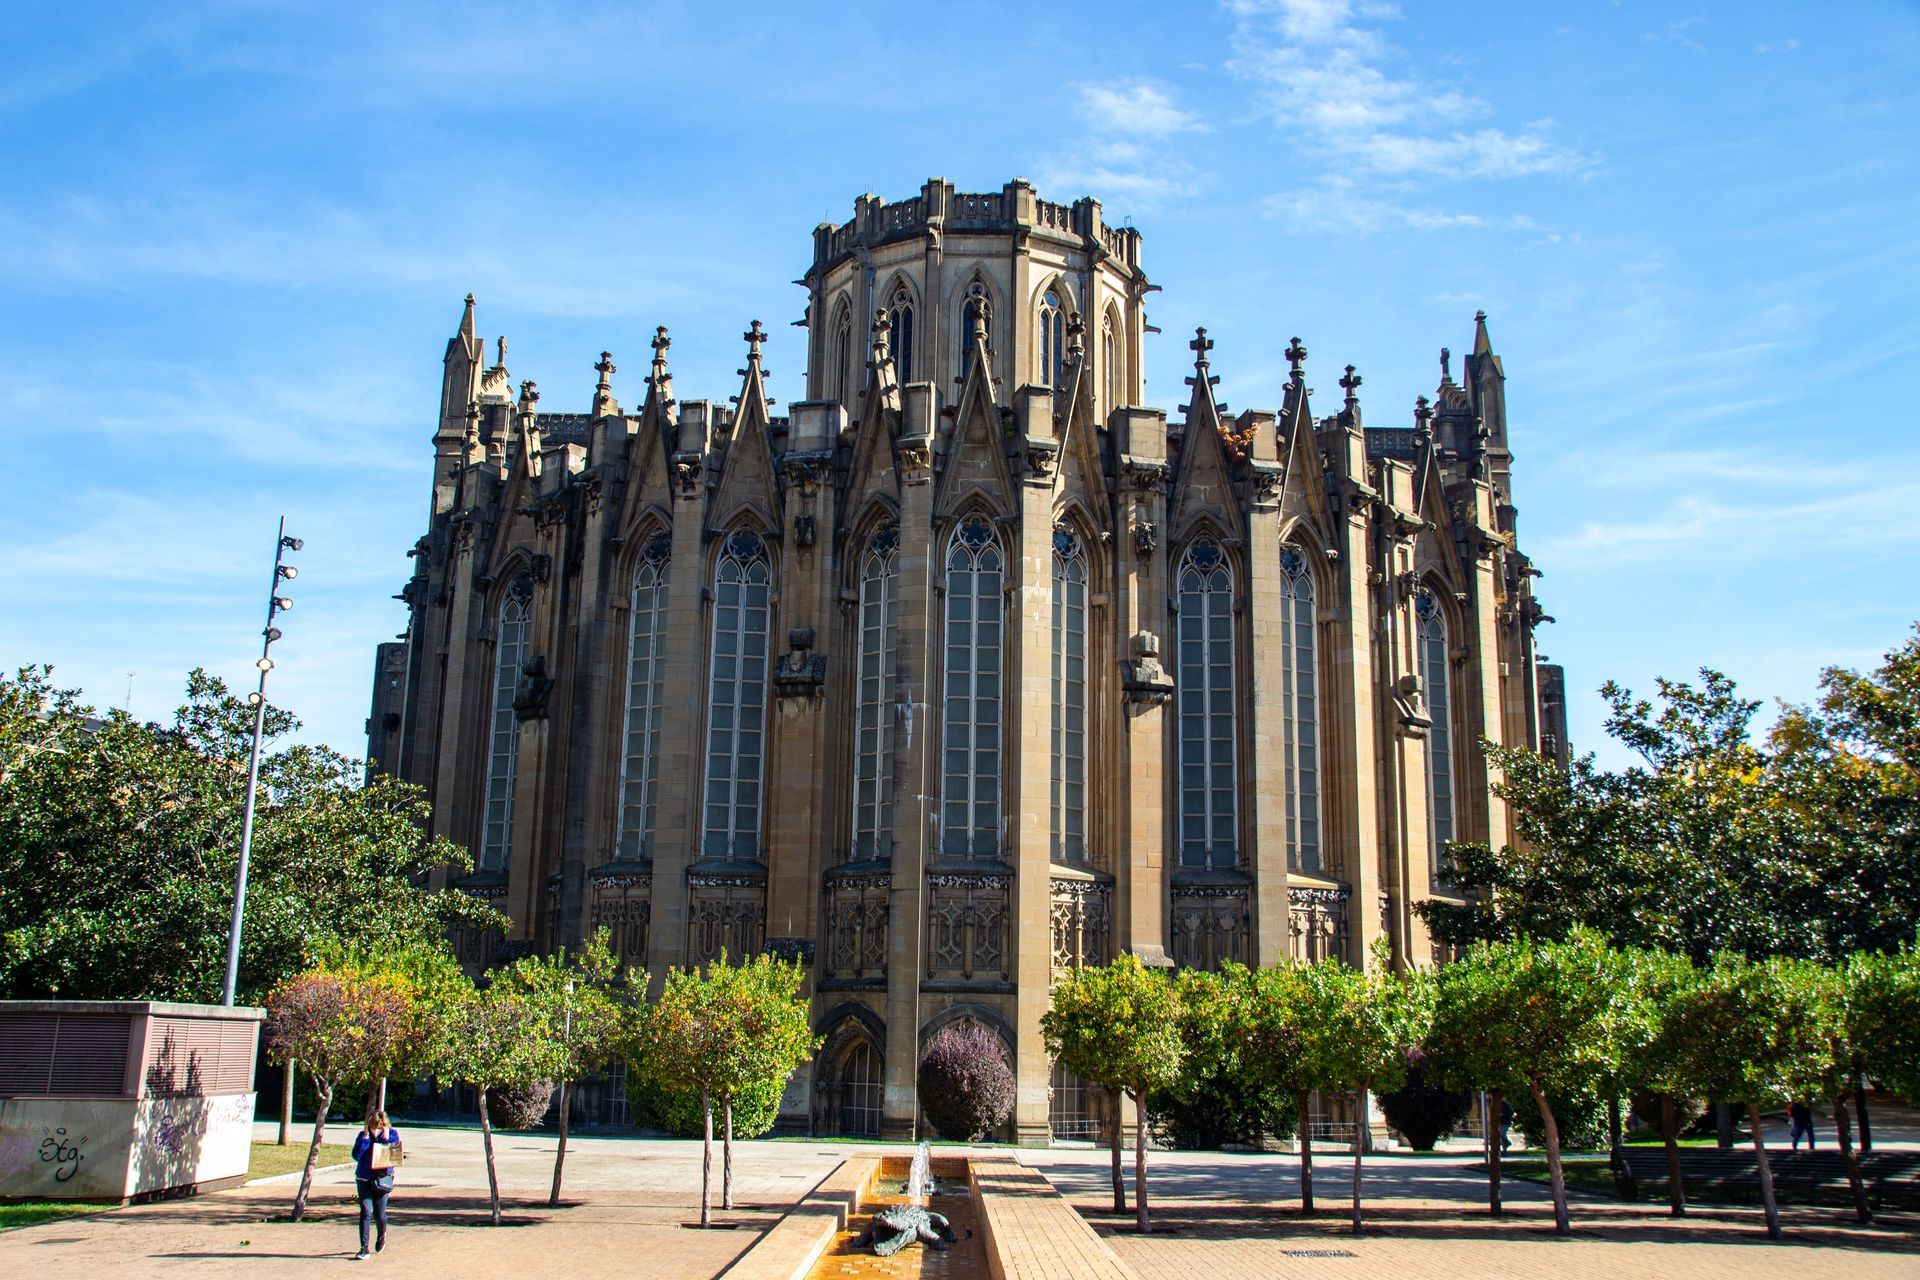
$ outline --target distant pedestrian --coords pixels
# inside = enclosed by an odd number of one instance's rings
[[[1499,1123],[1499,1136],[1501,1153],[1506,1153],[1510,1148],[1510,1129],[1515,1113],[1514,1107],[1510,1100],[1503,1098]]]
[[[390,1126],[386,1112],[376,1109],[368,1114],[362,1131],[356,1138],[352,1153],[356,1164],[355,1175],[359,1214],[359,1250],[354,1260],[365,1260],[369,1255],[369,1227],[377,1228],[371,1246],[376,1253],[385,1248],[388,1230],[387,1203],[394,1184],[394,1171],[401,1161],[403,1149],[399,1133]]]
[[[1809,1106],[1805,1102],[1796,1101],[1789,1104],[1788,1113],[1790,1123],[1792,1148],[1797,1150],[1802,1136],[1806,1138],[1808,1150],[1813,1150],[1815,1146],[1813,1124],[1813,1116]]]

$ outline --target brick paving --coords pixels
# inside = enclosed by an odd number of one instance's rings
[[[1297,1165],[1293,1157],[1156,1153],[1148,1180],[1154,1224],[1171,1232],[1142,1237],[1112,1211],[1108,1169],[1100,1153],[1022,1152],[1023,1162],[1041,1168],[1143,1280],[1239,1280],[1243,1277],[1311,1277],[1315,1280],[1404,1275],[1429,1280],[1487,1280],[1549,1276],[1557,1280],[1745,1280],[1773,1276],[1804,1280],[1911,1280],[1920,1275],[1920,1216],[1887,1217],[1872,1227],[1860,1227],[1841,1211],[1784,1208],[1785,1240],[1768,1241],[1759,1209],[1695,1207],[1684,1221],[1668,1218],[1663,1204],[1622,1205],[1577,1195],[1572,1202],[1573,1238],[1554,1238],[1550,1198],[1542,1185],[1506,1182],[1507,1214],[1494,1220],[1485,1211],[1485,1177],[1456,1157],[1377,1156],[1367,1158],[1363,1207],[1366,1229],[1359,1237],[1348,1231],[1350,1163],[1326,1153],[1315,1158],[1317,1213],[1304,1222],[1297,1212]]]

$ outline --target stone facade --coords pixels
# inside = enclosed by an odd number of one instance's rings
[[[451,887],[493,899],[514,921],[511,937],[458,940],[469,963],[567,943],[604,924],[628,962],[662,968],[764,949],[807,959],[822,1051],[782,1104],[789,1125],[907,1133],[913,1125],[916,1046],[942,1025],[971,1019],[1003,1037],[1020,1084],[1014,1131],[1023,1142],[1085,1128],[1080,1089],[1051,1070],[1038,1033],[1054,971],[1131,950],[1158,962],[1204,965],[1340,955],[1357,964],[1385,937],[1397,962],[1429,962],[1433,948],[1411,905],[1448,889],[1434,852],[1443,838],[1510,840],[1509,816],[1489,790],[1479,740],[1564,746],[1564,726],[1542,723],[1531,565],[1516,545],[1502,367],[1479,316],[1471,353],[1404,428],[1365,429],[1352,365],[1338,413],[1315,418],[1298,338],[1280,410],[1227,412],[1203,329],[1178,417],[1140,406],[1147,295],[1139,231],[1105,225],[1098,202],[1047,203],[1022,181],[979,195],[936,181],[894,205],[863,196],[850,223],[816,228],[805,325],[807,398],[778,415],[765,394],[761,325],[751,326],[739,394],[725,402],[676,399],[662,328],[637,412],[621,407],[606,354],[587,414],[543,412],[537,388],[485,359],[471,302],[446,355],[429,524],[413,553],[407,635],[378,654],[369,757],[429,789],[435,829],[474,850],[479,869]]]

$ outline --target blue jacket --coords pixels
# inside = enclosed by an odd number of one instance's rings
[[[363,1127],[356,1138],[352,1151],[356,1166],[356,1178],[363,1180],[392,1179],[392,1168],[374,1170],[369,1162],[375,1144],[396,1144],[400,1142],[400,1136],[396,1129],[389,1127],[382,1136],[376,1138],[368,1133]]]

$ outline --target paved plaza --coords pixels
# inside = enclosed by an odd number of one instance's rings
[[[48,1279],[182,1275],[276,1279],[364,1268],[402,1271],[413,1280],[489,1276],[701,1280],[718,1275],[777,1218],[857,1147],[833,1143],[756,1141],[737,1145],[737,1210],[716,1215],[734,1229],[704,1233],[683,1227],[696,1216],[700,1144],[591,1136],[570,1141],[564,1208],[545,1209],[554,1139],[540,1134],[498,1134],[496,1148],[510,1227],[486,1229],[486,1180],[476,1131],[415,1128],[393,1203],[394,1235],[386,1253],[358,1265],[349,1167],[318,1176],[310,1222],[268,1222],[286,1212],[297,1174],[218,1194],[132,1208],[0,1234],[0,1275]],[[1297,1213],[1297,1162],[1292,1156],[1154,1153],[1149,1183],[1159,1234],[1142,1239],[1110,1211],[1106,1152],[1083,1150],[1019,1151],[1020,1162],[1043,1171],[1144,1280],[1236,1280],[1240,1277],[1369,1277],[1404,1274],[1430,1280],[1551,1277],[1555,1280],[1710,1280],[1758,1277],[1879,1279],[1920,1275],[1920,1220],[1909,1214],[1863,1229],[1833,1209],[1787,1209],[1785,1242],[1767,1242],[1757,1209],[1705,1208],[1676,1224],[1659,1204],[1627,1206],[1575,1197],[1575,1239],[1555,1240],[1545,1187],[1509,1181],[1507,1215],[1495,1222],[1484,1211],[1484,1176],[1466,1167],[1470,1153],[1371,1156],[1365,1165],[1368,1231],[1357,1239],[1346,1230],[1350,1161],[1329,1150],[1315,1161],[1321,1212],[1304,1222]],[[940,1274],[931,1257],[921,1275]]]

